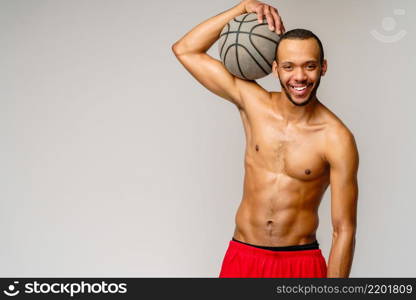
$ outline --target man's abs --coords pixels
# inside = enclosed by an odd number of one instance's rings
[[[259,178],[259,174],[251,174],[246,171],[244,189],[244,193],[242,201],[237,211],[235,220],[236,226],[234,234],[234,238],[240,241],[261,246],[287,246],[307,244],[315,241],[319,221],[318,214],[318,207],[327,185],[320,183],[300,183],[283,175],[270,176],[267,180]],[[260,181],[267,185],[257,189],[256,185],[262,185]]]

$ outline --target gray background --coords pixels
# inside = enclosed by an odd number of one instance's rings
[[[191,77],[171,53],[171,45],[195,25],[237,4],[235,0],[189,1],[114,1],[0,0],[0,228],[2,244],[0,248],[0,276],[216,277],[234,228],[234,216],[242,196],[244,137],[238,110],[230,103],[212,94]],[[286,0],[265,2],[278,7],[288,30],[298,27],[311,29],[322,39],[330,66],[318,92],[319,99],[337,114],[354,133],[360,152],[358,226],[356,251],[351,277],[416,276],[416,243],[414,237],[416,200],[414,194],[415,150],[415,52],[415,1],[379,1]],[[319,210],[321,221],[317,239],[327,260],[331,242],[329,188]],[[404,29],[407,35],[395,43],[386,43],[373,37],[371,29],[389,37]],[[270,76],[257,81],[268,90],[280,90],[279,81]],[[215,43],[208,53],[218,58],[217,47]],[[405,9],[405,15],[394,15],[394,9]]]

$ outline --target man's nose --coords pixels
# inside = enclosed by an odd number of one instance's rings
[[[307,78],[306,74],[303,68],[296,68],[294,74],[294,79],[297,81],[305,81]]]

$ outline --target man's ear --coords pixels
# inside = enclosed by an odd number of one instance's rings
[[[279,78],[277,70],[278,68],[278,64],[276,60],[274,60],[272,64],[272,71],[273,75],[277,78]]]
[[[321,76],[324,76],[327,70],[327,61],[325,58],[322,64],[321,71]]]

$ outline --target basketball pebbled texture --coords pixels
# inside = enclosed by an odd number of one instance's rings
[[[249,80],[253,80],[261,78],[271,73],[273,60],[275,59],[275,54],[277,43],[279,39],[279,35],[269,29],[265,17],[263,23],[259,24],[257,20],[257,14],[253,13],[247,13],[234,18],[228,22],[221,32],[218,41],[219,54],[223,63],[229,72],[242,79]]]

